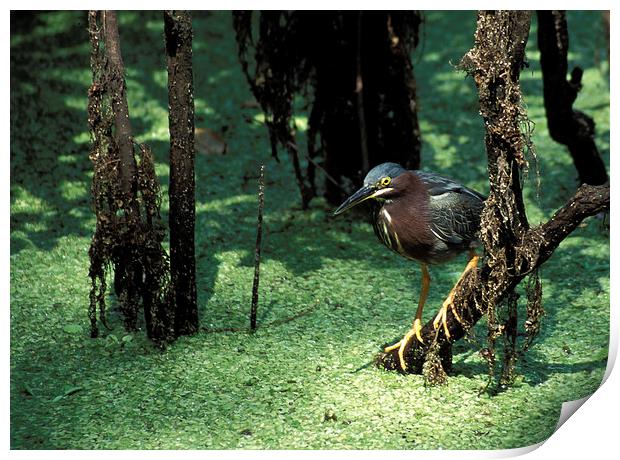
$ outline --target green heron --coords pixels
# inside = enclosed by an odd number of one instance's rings
[[[369,200],[372,210],[372,224],[376,235],[383,244],[401,256],[421,262],[422,282],[418,306],[411,330],[398,343],[386,348],[385,353],[397,349],[402,370],[406,370],[404,351],[410,340],[414,337],[421,342],[422,314],[431,280],[427,266],[442,263],[465,251],[469,251],[469,261],[461,277],[477,265],[478,257],[473,250],[477,247],[481,213],[486,199],[483,195],[452,180],[434,173],[408,170],[395,163],[383,163],[370,170],[364,179],[363,186],[346,200],[335,210],[334,215],[340,214],[360,203]],[[436,330],[442,324],[447,339],[451,338],[446,323],[448,307],[460,322],[452,300],[457,283],[447,297],[433,323]]]

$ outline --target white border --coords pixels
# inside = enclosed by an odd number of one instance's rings
[[[7,373],[2,381],[2,454],[6,453],[15,458],[44,458],[81,459],[86,455],[90,458],[170,458],[171,454],[185,458],[253,458],[257,456],[275,458],[316,458],[316,456],[372,458],[388,455],[392,458],[500,458],[521,455],[536,449],[527,457],[546,459],[556,455],[565,458],[608,458],[611,452],[617,452],[616,445],[620,382],[617,372],[611,373],[618,352],[619,309],[617,303],[616,270],[613,256],[618,254],[615,238],[611,237],[611,322],[610,357],[607,368],[605,384],[578,409],[578,415],[569,418],[545,443],[520,449],[493,451],[274,451],[91,451],[9,451],[9,374],[10,324],[9,259],[10,179],[9,110],[9,82],[5,72],[2,97],[5,116],[3,126],[5,149],[5,167],[0,169],[0,179],[5,191],[2,200],[2,224],[0,237],[3,257],[0,267],[0,276],[3,283],[2,296],[4,309],[3,340],[4,351],[2,355],[3,367]],[[234,0],[224,1],[177,1],[173,6],[190,9],[333,9],[337,7],[345,9],[410,9],[479,9],[490,8],[535,9],[543,6],[540,1],[524,0],[519,2],[495,1],[469,2],[465,8],[462,2],[397,1],[387,2],[339,2],[316,0],[311,2],[271,1],[254,2]],[[9,62],[10,42],[9,9],[78,9],[97,8],[120,9],[162,9],[171,7],[171,3],[154,0],[147,3],[130,4],[126,1],[88,2],[71,0],[52,2],[24,0],[18,2],[9,2],[1,17],[5,37],[2,48],[3,63]],[[610,1],[591,0],[586,3],[574,1],[552,1],[544,3],[544,8],[611,10],[612,22],[620,10]],[[618,33],[611,26],[611,42],[612,60],[610,81],[617,82]],[[610,174],[612,178],[618,152],[615,146],[613,133],[610,133],[611,149]],[[618,119],[614,87],[611,87],[611,127]],[[615,187],[612,187],[611,227],[615,228],[617,209]]]

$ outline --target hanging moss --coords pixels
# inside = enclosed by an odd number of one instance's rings
[[[526,335],[522,348],[524,352],[528,350],[531,344],[540,332],[541,325],[541,321],[545,313],[542,301],[542,284],[537,268],[529,277],[526,287],[527,299],[526,318],[524,325]]]
[[[273,154],[277,158],[278,145],[290,154],[304,209],[317,193],[315,175],[317,166],[325,173],[325,197],[333,203],[340,202],[351,189],[360,184],[369,167],[385,161],[395,161],[409,168],[419,168],[421,143],[417,115],[416,87],[410,55],[417,44],[421,17],[418,12],[352,11],[342,12],[262,11],[254,21],[252,12],[234,12],[234,23],[242,68],[253,92],[264,112]],[[307,154],[298,149],[293,118],[295,96],[306,96],[308,116]]]
[[[439,355],[439,346],[437,342],[433,342],[430,347],[426,355],[426,358],[422,368],[422,374],[424,377],[425,385],[443,385],[447,383],[447,374],[442,365],[441,359]]]

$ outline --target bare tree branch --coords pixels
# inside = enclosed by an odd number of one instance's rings
[[[581,82],[583,70],[577,66],[572,70],[570,82],[566,78],[568,67],[567,59],[569,43],[568,29],[565,11],[537,11],[538,25],[538,45],[540,52],[540,61],[543,78],[544,102],[550,136],[557,142],[567,146],[577,170],[580,182],[595,185],[606,183],[608,178],[604,163],[601,158],[594,139],[595,127],[593,119],[584,113],[573,109],[573,104],[582,86]]]

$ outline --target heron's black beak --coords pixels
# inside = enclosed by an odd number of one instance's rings
[[[362,202],[372,197],[376,191],[375,187],[367,185],[361,188],[343,202],[333,213],[334,216],[338,215],[344,212]]]

